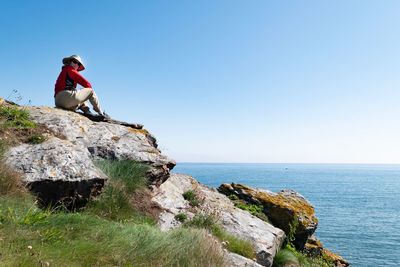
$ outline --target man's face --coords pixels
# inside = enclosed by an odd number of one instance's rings
[[[78,70],[80,63],[78,61],[74,60],[72,60],[72,64],[71,64],[74,69],[77,70]]]

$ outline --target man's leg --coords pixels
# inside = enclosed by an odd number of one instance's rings
[[[83,103],[89,100],[93,107],[93,110],[99,113],[101,113],[101,107],[97,96],[93,90],[94,89],[88,88],[84,88],[78,91],[77,91],[75,96],[78,101],[86,106],[87,105]]]
[[[65,90],[58,93],[55,98],[55,103],[56,107],[62,108],[70,110],[75,110],[80,103],[79,102],[75,97],[74,93],[76,92],[72,91]]]

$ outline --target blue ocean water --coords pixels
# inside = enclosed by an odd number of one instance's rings
[[[294,189],[303,195],[314,205],[319,222],[316,234],[326,247],[341,255],[355,267],[400,266],[400,165],[331,164],[236,164],[178,163],[172,172],[190,174],[202,183],[212,187],[217,187],[221,184],[233,182],[266,189],[277,192],[282,189]]]

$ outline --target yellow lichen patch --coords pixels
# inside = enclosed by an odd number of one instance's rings
[[[128,128],[128,130],[132,133],[137,134],[141,134],[145,135],[145,136],[149,134],[147,130],[145,129],[140,129]]]
[[[328,260],[336,263],[338,262],[345,266],[347,266],[350,264],[339,255],[329,250],[324,248],[322,251],[322,257]]]
[[[1,105],[5,104],[5,100],[2,98],[0,98],[0,105]]]
[[[120,140],[121,138],[117,136],[112,136],[111,139],[116,142]]]
[[[266,192],[256,192],[254,198],[259,201],[263,204],[270,203],[277,206],[282,208],[286,208],[291,210],[298,214],[302,214],[309,218],[313,218],[313,221],[317,222],[317,220],[315,216],[314,217],[315,212],[314,208],[306,202],[299,199],[284,196],[280,194],[269,194]]]

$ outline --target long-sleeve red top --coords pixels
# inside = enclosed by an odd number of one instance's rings
[[[85,88],[90,88],[92,87],[90,83],[76,70],[71,66],[63,66],[61,72],[58,77],[55,86],[55,92],[54,96],[59,92],[64,90],[64,89],[68,87],[71,88],[76,88],[77,84],[81,85]]]

